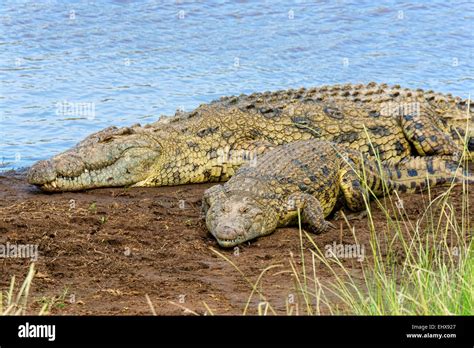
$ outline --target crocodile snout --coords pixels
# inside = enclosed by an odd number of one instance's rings
[[[36,163],[29,169],[27,176],[28,182],[35,185],[41,185],[46,184],[55,180],[57,176],[56,170],[55,170],[54,166],[51,161],[47,160],[43,160]]]
[[[218,229],[217,233],[218,233],[220,239],[225,240],[234,240],[239,237],[242,236],[242,231],[233,227],[229,226],[222,226],[224,227]]]
[[[220,246],[225,247],[232,247],[242,242],[245,238],[245,234],[243,230],[238,228],[227,225],[222,226],[218,226],[213,233],[217,240]]]

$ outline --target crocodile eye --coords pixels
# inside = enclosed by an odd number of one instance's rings
[[[249,208],[244,206],[245,207],[241,207],[240,209],[240,213],[241,213],[243,214],[248,212],[249,210]]]

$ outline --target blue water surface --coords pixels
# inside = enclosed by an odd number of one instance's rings
[[[200,104],[227,95],[335,83],[376,81],[416,88],[432,89],[465,97],[474,91],[474,3],[469,1],[269,1],[2,1],[0,5],[0,170],[23,167],[69,148],[87,135],[110,125],[120,126],[153,121],[165,114],[172,114],[178,109],[191,110]]]

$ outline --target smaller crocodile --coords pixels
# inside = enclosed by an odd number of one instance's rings
[[[314,139],[303,141],[298,141],[273,148],[257,158],[256,162],[243,165],[230,180],[223,185],[213,186],[204,192],[202,207],[208,229],[222,247],[232,247],[249,240],[272,233],[276,228],[297,223],[299,210],[301,214],[301,220],[306,230],[316,233],[325,232],[331,225],[325,218],[342,203],[351,211],[361,211],[365,209],[367,198],[375,196],[381,196],[396,190],[401,193],[421,191],[429,187],[462,183],[464,181],[470,184],[474,183],[474,177],[454,161],[441,159],[437,157],[417,157],[406,163],[393,165],[383,162],[376,162],[362,153],[334,143]]]

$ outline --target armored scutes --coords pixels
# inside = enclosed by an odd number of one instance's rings
[[[358,152],[337,144],[313,139],[279,146],[257,158],[256,163],[243,165],[226,184],[214,186],[205,191],[203,199],[203,211],[208,229],[222,247],[232,247],[246,241],[272,233],[276,228],[298,223],[298,208],[301,213],[301,219],[307,230],[316,233],[324,232],[331,224],[325,219],[341,201],[351,211],[360,211],[365,209],[366,203],[370,197],[384,195],[396,190],[400,192],[413,192],[436,186],[454,184],[464,181],[470,184],[474,183],[474,178],[455,162],[434,157],[419,157],[403,164],[391,165],[374,161]]]
[[[356,150],[372,155],[378,154],[381,159],[396,163],[415,155],[452,157],[467,152],[471,157],[474,150],[474,126],[472,106],[469,101],[431,91],[414,90],[382,84],[371,83],[367,85],[338,85],[315,88],[261,93],[223,98],[209,104],[205,104],[188,113],[179,113],[172,117],[164,117],[153,124],[120,128],[112,127],[91,135],[71,149],[45,161],[40,161],[30,168],[28,181],[46,191],[71,191],[102,187],[125,186],[155,186],[222,181],[228,180],[242,163],[275,146],[296,141],[315,138],[345,144]]]

